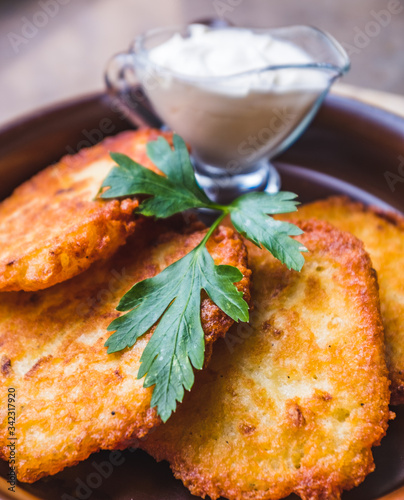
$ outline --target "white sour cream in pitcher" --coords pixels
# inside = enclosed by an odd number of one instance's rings
[[[195,156],[206,163],[221,167],[236,168],[238,162],[243,164],[254,163],[255,157],[262,156],[263,151],[273,152],[282,140],[304,116],[327,85],[328,77],[315,69],[300,67],[312,62],[309,56],[301,49],[291,43],[276,39],[267,33],[238,28],[211,29],[202,25],[191,25],[188,37],[176,34],[169,40],[148,51],[149,64],[138,72],[142,84],[151,101],[162,118],[174,131],[178,131],[192,146]]]

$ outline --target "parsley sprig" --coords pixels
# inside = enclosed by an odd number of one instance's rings
[[[300,271],[305,261],[301,253],[307,250],[298,242],[290,237],[303,233],[298,227],[286,222],[274,220],[271,215],[296,211],[296,194],[283,192],[272,195],[263,192],[246,194],[226,206],[213,203],[198,186],[185,142],[177,135],[173,136],[173,150],[163,136],[147,144],[147,155],[166,176],[160,175],[138,164],[125,155],[112,152],[111,157],[117,163],[103,183],[101,197],[105,199],[138,195],[148,195],[136,211],[146,216],[166,218],[183,211],[198,208],[207,208],[220,211],[221,215],[207,232],[201,243],[183,258],[169,266],[156,276],[137,283],[122,298],[117,309],[127,313],[113,321],[107,330],[114,332],[107,341],[108,353],[113,353],[134,345],[137,339],[158,323],[142,355],[138,378],[145,378],[144,387],[154,386],[151,407],[157,406],[158,413],[164,422],[168,420],[177,403],[183,401],[184,389],[190,390],[194,382],[193,368],[201,369],[204,361],[204,333],[202,328],[200,312],[202,289],[221,310],[235,321],[249,321],[248,306],[234,284],[242,279],[242,273],[235,267],[224,265],[216,265],[206,248],[206,243],[223,218],[229,214],[235,228],[258,247],[264,247],[289,268]]]

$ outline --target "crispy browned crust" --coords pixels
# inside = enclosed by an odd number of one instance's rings
[[[380,291],[381,308],[385,331],[387,363],[392,383],[391,388],[392,393],[391,403],[395,405],[404,404],[404,254],[404,217],[397,213],[383,211],[376,207],[367,207],[346,197],[333,197],[302,206],[296,214],[288,214],[285,218],[314,218],[326,220],[342,230],[349,231],[364,242],[365,248],[369,253],[378,276]]]
[[[146,143],[162,133],[155,130],[144,129],[137,131],[129,131],[107,139],[95,146],[81,150],[78,154],[64,157],[56,164],[47,168],[15,190],[9,198],[0,204],[0,291],[34,291],[46,288],[71,278],[87,269],[93,262],[113,255],[135,229],[136,221],[133,213],[138,204],[137,199],[114,200],[110,201],[94,200],[102,182],[114,164],[108,153],[117,152],[125,153],[140,163],[157,172],[159,171],[146,156]]]
[[[199,243],[205,234],[205,230],[182,233],[170,231],[154,240],[154,236],[166,223],[151,224],[150,229],[134,235],[122,249],[109,260],[96,263],[85,273],[50,289],[32,293],[25,292],[0,294],[0,390],[6,395],[8,386],[16,388],[18,441],[17,474],[19,481],[32,482],[77,463],[100,449],[123,449],[161,423],[155,409],[150,409],[151,388],[143,389],[143,380],[137,380],[140,357],[152,332],[145,335],[132,348],[108,356],[104,344],[108,337],[107,325],[120,314],[115,309],[120,299],[134,283],[152,276],[187,253]],[[207,246],[216,263],[238,266],[244,277],[238,286],[249,300],[249,274],[246,249],[240,237],[232,230],[222,227],[214,233]],[[224,335],[233,322],[205,296],[201,305],[202,323],[206,338],[206,351],[209,358],[213,341]],[[0,403],[0,457],[7,460],[7,406]]]
[[[237,285],[238,290],[243,292],[244,298],[249,305],[251,303],[250,284],[251,271],[248,267],[247,260],[247,250],[242,240],[238,234],[231,229],[221,226],[207,243],[207,248],[213,257],[216,264],[225,264],[234,266],[239,268],[243,275],[242,279]],[[202,298],[202,306],[201,313],[202,323],[205,334],[205,368],[211,359],[213,343],[220,338],[225,336],[230,327],[234,324],[234,321],[228,316],[211,301],[203,291]]]
[[[196,495],[216,499],[222,496],[231,500],[277,500],[295,492],[304,500],[338,500],[342,491],[358,485],[374,467],[371,449],[385,434],[389,417],[389,384],[384,356],[383,335],[376,278],[368,256],[359,240],[320,221],[299,223],[306,233],[298,238],[309,250],[302,272],[289,271],[267,253],[248,243],[249,264],[253,272],[252,302],[256,306],[249,325],[233,326],[223,341],[217,342],[209,367],[199,374],[195,386],[170,420],[141,442],[141,446],[158,460],[168,460],[175,475]]]

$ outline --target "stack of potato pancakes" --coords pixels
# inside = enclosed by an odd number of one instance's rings
[[[201,316],[205,339],[205,367],[195,373],[196,383],[165,425],[150,404],[153,388],[143,388],[144,379],[137,379],[141,356],[153,332],[153,327],[130,348],[107,355],[108,324],[122,314],[115,309],[123,295],[137,282],[156,275],[196,247],[207,233],[203,224],[179,218],[157,221],[136,214],[139,201],[136,197],[106,201],[97,197],[102,183],[114,165],[109,152],[121,152],[156,173],[162,174],[146,155],[146,144],[162,135],[171,141],[171,134],[149,129],[121,133],[47,168],[21,186],[0,205],[0,391],[15,388],[17,406],[16,432],[18,436],[17,473],[18,481],[31,483],[75,464],[102,449],[124,449],[137,443],[158,460],[168,460],[174,473],[194,495],[211,498],[277,500],[294,493],[304,500],[339,500],[342,491],[358,485],[374,468],[371,447],[379,444],[388,427],[390,394],[392,404],[404,404],[404,217],[383,213],[343,198],[332,198],[303,206],[295,213],[277,217],[295,223],[305,232],[296,238],[309,250],[301,273],[288,269],[266,251],[245,240],[227,223],[217,228],[206,246],[216,264],[236,265],[244,277],[236,285],[250,305],[250,323],[234,323],[202,291]],[[9,460],[7,406],[0,401],[0,459]]]

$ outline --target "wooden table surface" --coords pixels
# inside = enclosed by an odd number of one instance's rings
[[[343,81],[347,84],[373,88],[404,95],[404,62],[403,41],[404,23],[404,0],[286,0],[275,2],[264,0],[67,0],[60,1],[0,0],[0,126],[32,111],[79,95],[101,90],[105,87],[103,77],[106,63],[113,54],[127,49],[133,38],[148,29],[164,25],[175,25],[222,15],[230,22],[239,26],[253,26],[266,28],[298,24],[309,24],[329,32],[350,52],[351,69]],[[389,20],[376,27],[377,36],[358,38],[358,32],[375,28],[374,16],[382,10]],[[41,4],[61,4],[51,16],[45,16]],[[403,4],[395,14],[386,14],[385,9],[393,2]],[[45,19],[40,28],[31,27],[28,34],[26,25],[39,17]],[[376,99],[381,105],[390,106],[391,98],[377,94]],[[216,6],[228,4],[228,8],[222,13]],[[374,97],[363,89],[364,98]]]
[[[391,112],[404,117],[404,96],[391,93],[385,92],[344,84],[336,84],[333,88],[332,92],[339,95],[344,96],[362,101],[377,107],[385,109]]]

